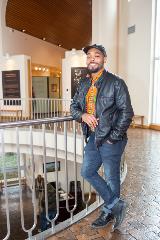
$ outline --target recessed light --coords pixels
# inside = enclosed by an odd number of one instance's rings
[[[25,28],[24,30],[23,28],[22,32],[26,32]]]
[[[58,44],[59,47],[63,46],[61,45],[63,44]]]
[[[45,41],[47,39],[44,37],[41,39]]]

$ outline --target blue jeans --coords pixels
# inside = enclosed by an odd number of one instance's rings
[[[50,225],[50,223],[47,219],[46,216],[46,212],[44,211],[42,211],[40,215],[40,225],[41,231],[44,231],[48,229]],[[56,211],[48,211],[48,215],[50,220],[51,220],[55,217],[56,213]]]
[[[120,167],[121,157],[126,145],[127,141],[127,140],[118,141],[118,142],[114,144],[110,144],[106,142],[101,145],[101,146],[97,148],[94,141],[95,141],[95,135],[96,134],[92,133],[87,144],[86,145],[84,151],[84,158],[82,167],[81,172],[82,177],[86,179],[94,188],[97,191],[104,201],[104,205],[102,210],[106,213],[111,213],[111,210],[115,204],[119,201],[120,195]],[[98,171],[102,164],[103,164],[104,167],[105,179],[98,174]]]

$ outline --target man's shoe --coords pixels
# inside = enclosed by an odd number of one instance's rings
[[[101,215],[91,224],[91,227],[96,228],[102,228],[106,226],[107,226],[108,223],[112,222],[114,218],[112,214],[108,213],[110,214],[106,214],[106,213],[102,211]]]
[[[126,209],[128,205],[126,202],[120,199],[117,204],[113,207],[112,212],[113,216],[114,214],[115,222],[113,228],[114,229],[118,228],[120,226],[124,219],[126,213]]]

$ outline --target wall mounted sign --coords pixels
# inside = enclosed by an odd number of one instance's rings
[[[85,67],[72,67],[71,70],[71,98],[73,98],[77,88],[80,80],[85,77],[86,77],[87,73],[87,68]]]
[[[12,70],[8,71],[2,71],[2,78],[3,94],[3,98],[9,98],[13,99],[15,98],[19,98],[21,97],[20,88],[20,70]],[[19,102],[18,100],[18,104],[14,102],[14,103],[12,102],[13,105],[19,105],[20,100]],[[7,101],[5,102],[7,103]],[[5,104],[7,105],[9,104]],[[11,101],[10,102],[11,104]]]
[[[46,163],[46,172],[55,172],[56,170],[56,166],[55,162],[48,162],[50,163]],[[60,171],[60,161],[57,161],[57,171]],[[44,163],[43,165],[43,174],[44,172]]]

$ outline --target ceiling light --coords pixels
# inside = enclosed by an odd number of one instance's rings
[[[37,71],[38,69],[38,67],[33,68]]]
[[[41,71],[41,67],[39,67],[38,70]]]
[[[23,28],[22,32],[26,32],[25,28],[24,30]]]
[[[47,39],[44,37],[41,39],[45,41]]]
[[[77,54],[76,53],[76,49],[74,48],[72,48],[71,53],[73,55]]]
[[[63,46],[61,45],[63,44],[58,44],[59,47]]]
[[[10,32],[14,32],[14,29],[12,28],[9,29]]]

